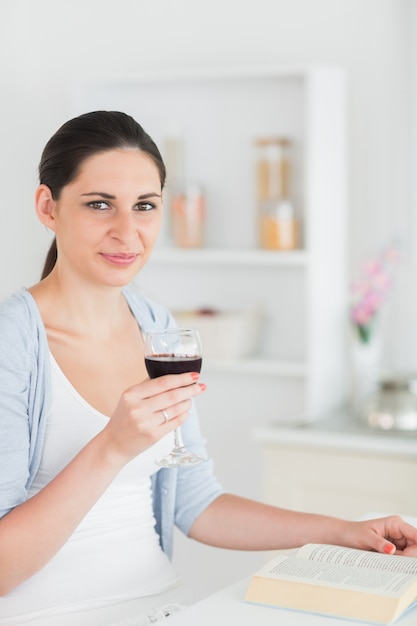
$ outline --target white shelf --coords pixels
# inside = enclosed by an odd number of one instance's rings
[[[307,256],[306,252],[302,250],[290,251],[272,251],[251,249],[230,249],[212,248],[190,249],[183,249],[172,247],[161,248],[155,249],[152,258],[152,263],[163,263],[188,264],[242,266],[247,265],[253,267],[262,267],[266,266],[281,267],[305,267],[307,264]]]
[[[270,359],[252,359],[230,360],[223,360],[205,359],[204,364],[204,368],[208,371],[225,372],[241,374],[256,375],[276,377],[299,378],[304,378],[306,374],[306,368],[303,363],[278,361]]]

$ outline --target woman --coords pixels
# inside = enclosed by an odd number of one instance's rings
[[[67,624],[108,624],[133,614],[145,616],[169,603],[182,601],[184,591],[170,562],[174,523],[193,539],[216,546],[245,550],[288,548],[308,542],[326,542],[379,551],[417,555],[417,531],[398,517],[356,523],[322,516],[287,511],[224,493],[212,475],[210,462],[181,470],[157,469],[153,459],[170,450],[172,430],[182,424],[185,444],[190,451],[205,455],[192,400],[206,389],[195,372],[147,379],[141,329],[172,326],[173,320],[167,310],[143,297],[128,285],[149,259],[160,228],[165,170],[158,148],[138,124],[124,113],[99,111],[80,116],[64,124],[45,146],[39,169],[40,183],[34,200],[39,221],[56,234],[40,283],[22,290],[1,304],[0,316],[0,623]]]

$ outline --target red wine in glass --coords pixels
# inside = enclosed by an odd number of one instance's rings
[[[188,372],[200,372],[202,365],[202,357],[196,355],[180,357],[173,354],[158,354],[151,356],[146,356],[145,359],[146,368],[151,379],[170,374],[178,374]]]

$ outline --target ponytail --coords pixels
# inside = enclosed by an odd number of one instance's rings
[[[50,274],[56,263],[57,257],[57,250],[56,239],[54,238],[50,247],[47,254],[41,277],[41,280],[45,278]]]

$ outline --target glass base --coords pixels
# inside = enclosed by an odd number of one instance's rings
[[[169,468],[182,467],[188,467],[196,465],[201,463],[205,461],[205,459],[187,451],[185,448],[181,447],[179,448],[174,448],[168,456],[160,458],[155,461],[159,467]]]

